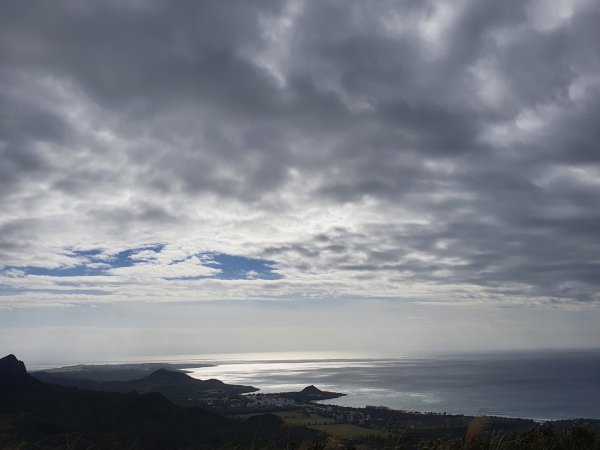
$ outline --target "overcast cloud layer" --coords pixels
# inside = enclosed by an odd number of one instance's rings
[[[237,299],[352,298],[394,298],[425,301],[589,305],[600,302],[600,6],[597,1],[288,1],[186,2],[117,0],[98,2],[56,1],[2,1],[0,12],[0,303],[9,307],[86,302]]]

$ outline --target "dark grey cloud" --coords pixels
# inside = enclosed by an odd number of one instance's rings
[[[547,299],[597,301],[598,277],[600,178],[597,119],[600,108],[600,8],[592,2],[563,2],[557,7],[535,2],[379,2],[164,2],[4,2],[0,7],[0,198],[6,210],[0,218],[0,264],[26,266],[26,252],[50,263],[60,247],[88,247],[104,241],[115,248],[129,248],[157,241],[175,244],[181,239],[198,239],[202,250],[279,260],[287,283],[319,275],[315,285],[344,274],[348,290],[367,294],[362,282],[370,277],[393,287],[417,283],[454,286],[511,296],[524,295]],[[303,287],[292,286],[280,295],[290,295]]]

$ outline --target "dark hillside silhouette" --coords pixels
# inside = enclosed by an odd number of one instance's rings
[[[64,376],[59,372],[34,372],[33,376],[46,383],[63,386],[100,391],[128,393],[134,391],[140,393],[146,393],[157,392],[174,402],[187,406],[203,406],[202,400],[209,397],[220,396],[228,397],[259,390],[251,386],[230,385],[215,379],[199,380],[191,377],[185,373],[162,368],[142,378],[124,381],[98,381],[87,379],[81,379]]]
[[[280,430],[269,427],[263,430],[257,429],[200,408],[176,406],[159,393],[146,394],[103,392],[45,384],[28,374],[23,363],[12,354],[0,360],[0,448],[59,448],[84,449],[96,445],[100,448],[153,449],[164,449],[192,447],[197,448],[247,448],[253,442],[277,442],[282,439],[291,444],[316,436],[317,432],[301,428]],[[172,377],[172,374],[158,373],[155,378]]]

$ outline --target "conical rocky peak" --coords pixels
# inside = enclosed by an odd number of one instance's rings
[[[29,377],[26,370],[25,364],[21,361],[16,358],[14,354],[10,354],[0,359],[0,382],[4,384],[5,383],[20,382],[28,380]]]

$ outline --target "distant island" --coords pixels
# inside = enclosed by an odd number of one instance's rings
[[[215,379],[197,380],[171,365],[77,366],[28,373],[24,363],[11,354],[0,359],[0,449],[125,449],[129,450],[188,449],[301,449],[360,448],[365,450],[391,448],[442,450],[455,449],[596,449],[600,448],[600,420],[564,420],[539,424],[529,419],[482,417],[398,411],[382,407],[349,408],[318,403],[346,394],[324,391],[312,385],[299,391],[270,394],[258,393],[256,387],[227,384]],[[125,379],[133,374],[143,375],[139,378]]]

